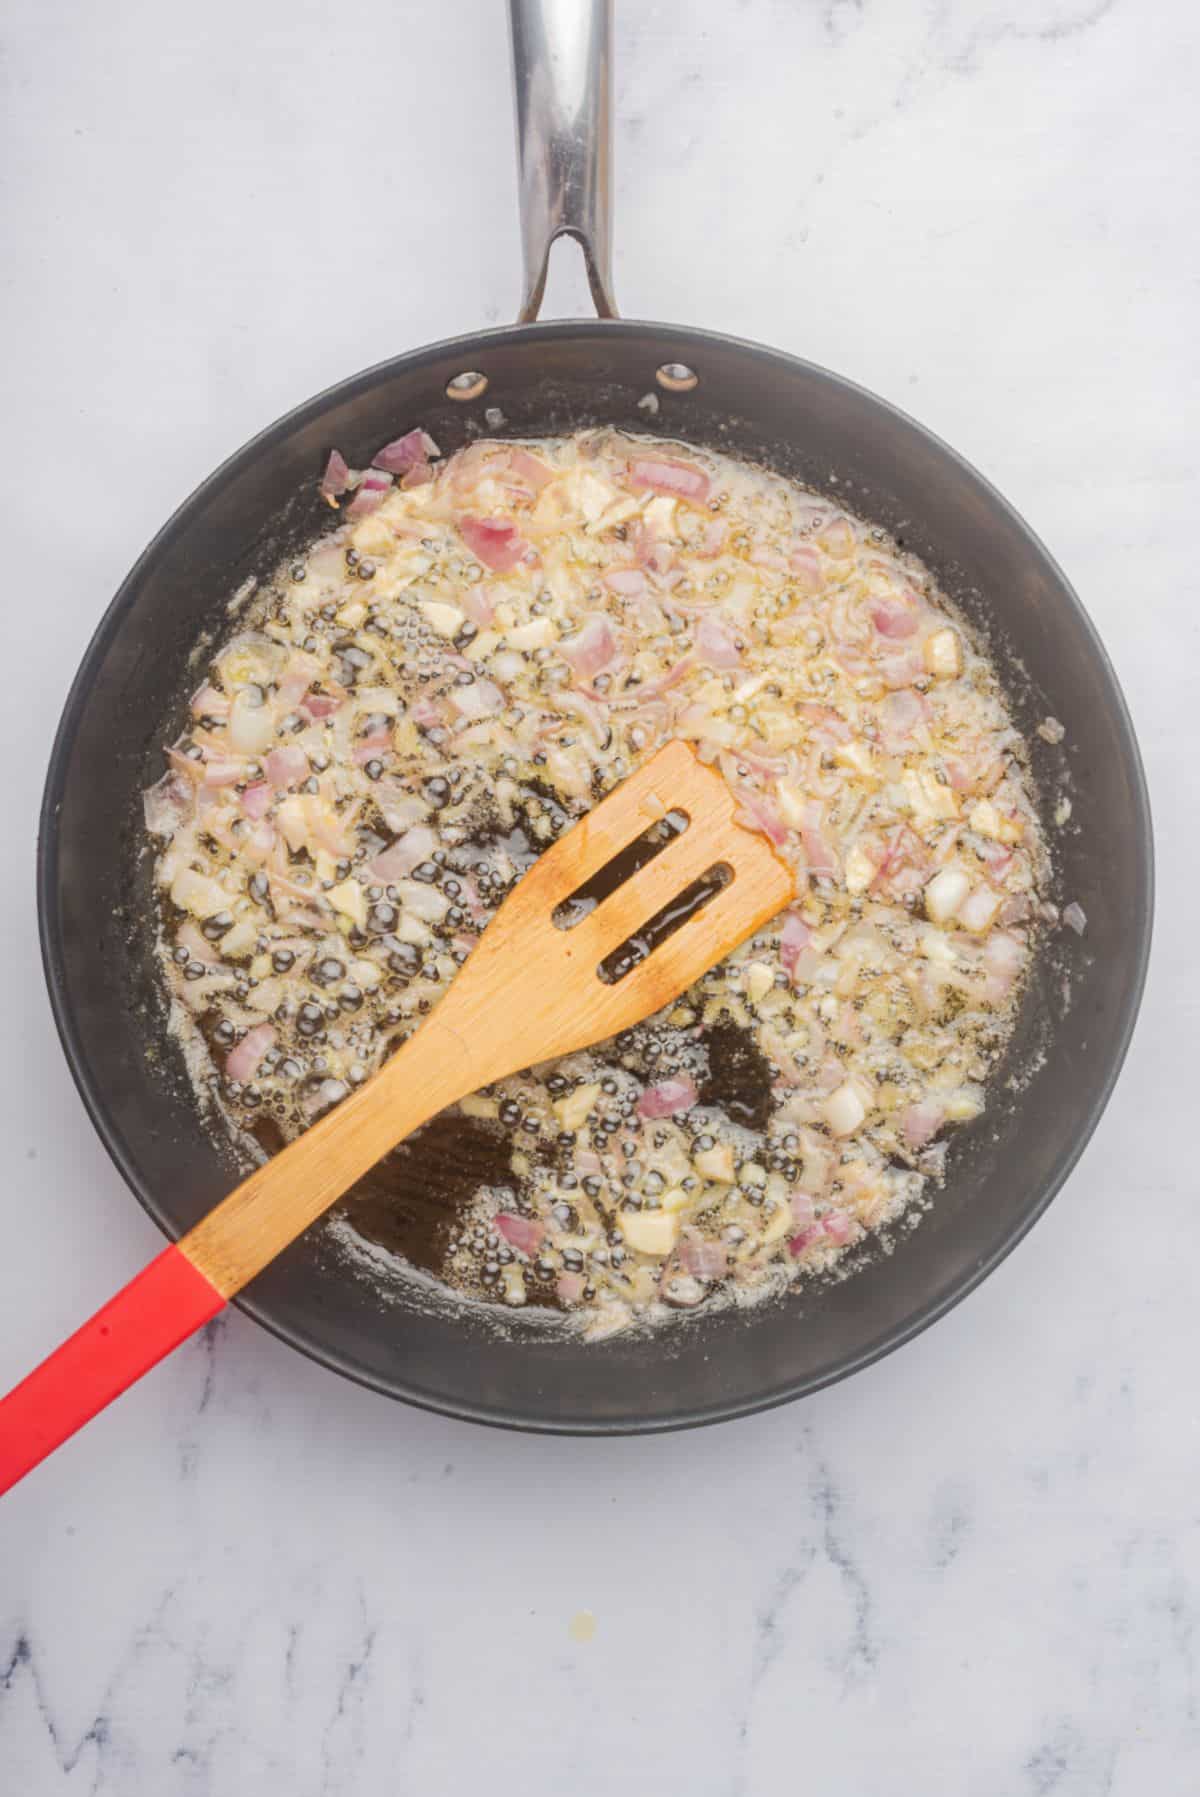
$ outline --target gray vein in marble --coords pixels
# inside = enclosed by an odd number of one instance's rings
[[[838,46],[862,23],[866,12],[866,0],[827,0],[822,16],[822,23],[825,35],[831,44]]]
[[[851,1543],[852,1531],[845,1519],[842,1493],[826,1464],[818,1463],[814,1469],[810,1486],[816,1510],[822,1526],[822,1543],[826,1556],[840,1576],[851,1604],[853,1623],[847,1648],[840,1662],[840,1670],[847,1687],[875,1667],[879,1651],[872,1635],[872,1607],[869,1587]]]
[[[959,1483],[948,1483],[940,1487],[935,1497],[932,1525],[932,1563],[939,1572],[945,1572],[958,1556],[968,1538],[972,1520],[972,1510],[968,1492]]]
[[[360,1590],[358,1594],[360,1625],[357,1641],[343,1662],[335,1695],[333,1713],[322,1734],[321,1754],[324,1773],[321,1792],[332,1794],[341,1790],[351,1793],[355,1790],[354,1765],[361,1758],[364,1744],[364,1711],[371,1675],[372,1661],[378,1637],[378,1625],[369,1620],[365,1594]]]
[[[1058,45],[1080,37],[1099,25],[1117,4],[1117,0],[1092,0],[1091,4],[1057,13],[1048,19],[1041,15],[1026,23],[1011,18],[970,23],[970,15],[980,7],[959,5],[956,0],[939,0],[932,10],[921,49],[905,63],[887,104],[871,110],[848,130],[848,141],[859,144],[895,115],[907,113],[926,93],[939,75],[963,78],[979,75],[990,53],[1006,43],[1021,45]],[[845,40],[835,36],[831,39],[836,49]]]
[[[751,1695],[759,1686],[786,1642],[781,1623],[791,1595],[804,1579],[804,1571],[794,1566],[788,1566],[778,1576],[763,1604],[755,1610],[753,1648],[750,1676]],[[744,1737],[749,1725],[747,1721],[742,1724],[741,1732]],[[808,1557],[811,1564],[811,1552]]]
[[[197,1415],[202,1415],[210,1404],[215,1388],[217,1351],[227,1325],[228,1318],[221,1314],[204,1325],[197,1338],[205,1355],[206,1365],[204,1382],[196,1409]]]
[[[943,66],[961,74],[972,74],[978,69],[981,57],[988,51],[1006,42],[1045,44],[1058,44],[1085,34],[1099,24],[1113,11],[1118,0],[1092,0],[1091,4],[1055,12],[1047,19],[1043,15],[1045,8],[1037,7],[1037,16],[1028,23],[1011,18],[980,24],[968,30],[965,40],[959,48],[948,47],[940,54]],[[952,38],[967,9],[951,0],[940,0],[935,15],[935,29],[942,38]]]
[[[1071,1720],[1063,1719],[1051,1728],[1044,1739],[1026,1761],[1023,1769],[1031,1797],[1051,1797],[1069,1780],[1076,1781],[1075,1788],[1098,1797],[1108,1797],[1113,1788],[1118,1752],[1116,1741],[1099,1743],[1088,1739]]]
[[[402,1691],[402,1718],[400,1741],[403,1746],[411,1746],[427,1702],[427,1695],[423,1655],[419,1649],[414,1649],[408,1658],[408,1675]]]
[[[106,1684],[101,1703],[87,1726],[72,1744],[54,1716],[30,1635],[23,1633],[18,1635],[7,1663],[0,1672],[0,1693],[6,1703],[11,1702],[23,1681],[31,1694],[55,1760],[64,1776],[72,1776],[90,1750],[94,1751],[95,1765],[90,1789],[94,1797],[107,1782],[111,1771],[132,1771],[127,1751],[115,1742],[111,1703],[127,1662],[124,1657]],[[160,1614],[166,1603],[165,1597],[157,1608]],[[131,1652],[136,1655],[139,1646],[135,1640]]]
[[[217,1356],[228,1322],[227,1316],[220,1315],[205,1324],[194,1339],[181,1350],[187,1355],[202,1355],[204,1363],[203,1383],[191,1417],[193,1426],[208,1412],[217,1388]],[[195,1479],[199,1457],[198,1437],[194,1430],[180,1436],[178,1452],[181,1479],[186,1482]]]

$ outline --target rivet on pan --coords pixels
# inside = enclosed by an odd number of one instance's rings
[[[673,392],[689,392],[698,385],[699,375],[690,367],[681,363],[670,363],[660,366],[656,371],[656,380],[663,389]]]
[[[452,400],[463,402],[471,401],[482,396],[489,384],[487,375],[477,371],[465,371],[449,379],[446,388],[446,394]]]

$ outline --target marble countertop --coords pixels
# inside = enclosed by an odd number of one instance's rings
[[[1144,1016],[1120,1088],[1080,1166],[1044,1220],[977,1294],[915,1343],[841,1387],[772,1414],[686,1436],[601,1442],[520,1438],[409,1411],[335,1379],[234,1314],[185,1349],[5,1500],[0,1518],[0,1787],[22,1797],[372,1797],[376,1793],[692,1791],[697,1797],[965,1793],[973,1797],[1170,1797],[1195,1790],[1200,1739],[1196,1180],[1189,1167],[1200,962],[1189,942],[1198,845],[1185,752],[1197,742],[1195,558],[1198,244],[1184,189],[1200,145],[1195,16],[1177,0],[1149,15],[1126,0],[751,0],[670,5],[619,3],[616,291],[630,314],[704,323],[801,352],[898,402],[960,448],[1027,514],[1075,579],[1112,652],[1142,736],[1159,823],[1161,906]],[[6,237],[0,382],[10,468],[4,496],[10,660],[1,717],[12,877],[0,890],[6,969],[0,1099],[10,1169],[0,1194],[0,1389],[137,1269],[159,1242],[94,1139],[60,1057],[37,965],[32,863],[40,780],[69,675],[108,598],[147,538],[211,465],[300,397],[403,347],[512,317],[519,279],[504,13],[483,0],[345,12],[303,0],[105,7],[9,0],[1,49]],[[584,309],[573,272],[556,283],[559,307]]]

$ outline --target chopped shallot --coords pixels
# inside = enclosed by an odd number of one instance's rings
[[[554,479],[554,471],[542,460],[517,445],[508,452],[508,467],[519,482],[534,495]]]
[[[582,1273],[566,1271],[559,1275],[556,1284],[556,1295],[563,1306],[568,1308],[578,1303],[582,1298],[586,1283]]]
[[[316,693],[309,690],[302,699],[300,709],[305,716],[312,721],[321,721],[330,716],[339,709],[344,700],[331,693]]]
[[[657,492],[682,498],[695,503],[702,503],[707,499],[710,488],[710,480],[703,470],[692,465],[675,459],[655,459],[642,457],[633,459],[630,466],[630,481],[634,487],[649,488]]]
[[[866,1109],[861,1095],[854,1085],[847,1081],[836,1088],[824,1102],[821,1112],[832,1135],[839,1137],[851,1135],[860,1128],[866,1117]]]
[[[454,687],[450,694],[450,702],[460,716],[470,719],[479,719],[489,716],[503,708],[505,701],[504,694],[494,682],[486,679],[477,679],[467,685]]]
[[[815,592],[820,585],[820,555],[813,545],[803,544],[794,548],[790,555],[788,565],[795,583],[802,591]]]
[[[638,596],[646,591],[646,577],[639,569],[620,568],[609,571],[604,578],[604,583],[611,591],[624,596]]]
[[[386,722],[371,729],[356,741],[353,751],[353,758],[356,763],[364,766],[385,756],[391,750],[392,738],[390,722]]]
[[[424,825],[415,825],[371,861],[370,870],[372,877],[385,885],[408,876],[416,866],[429,860],[438,845],[438,839],[433,830]]]
[[[496,572],[509,572],[521,562],[529,546],[521,537],[514,522],[505,519],[464,516],[459,521],[459,531],[467,547],[477,559]]]
[[[618,652],[616,638],[607,618],[590,616],[576,635],[563,641],[560,650],[581,681],[589,682],[612,662]]]
[[[415,466],[425,464],[430,458],[440,453],[432,438],[420,428],[413,430],[383,446],[372,459],[372,467],[396,475],[402,474]]]
[[[392,476],[369,468],[363,476],[354,498],[347,509],[347,517],[353,519],[365,517],[376,511],[392,488]]]
[[[694,1081],[685,1074],[661,1081],[645,1090],[638,1102],[637,1109],[639,1115],[648,1118],[670,1117],[690,1109],[697,1101],[697,1089]]]
[[[527,1217],[501,1212],[494,1219],[495,1228],[508,1244],[524,1254],[531,1257],[536,1254],[545,1236],[545,1228],[543,1224]]]
[[[880,731],[883,744],[888,753],[900,754],[912,743],[914,732],[921,721],[923,710],[920,696],[908,688],[887,693],[880,705]]]
[[[227,718],[230,710],[230,700],[206,682],[192,697],[190,708],[194,716],[221,719]]]
[[[724,1243],[705,1239],[696,1229],[683,1232],[677,1252],[679,1264],[686,1273],[696,1278],[708,1281],[724,1278],[728,1270],[728,1249]]]
[[[729,670],[741,665],[741,654],[731,631],[714,613],[706,612],[702,617],[698,626],[695,640],[698,657],[717,670]]]
[[[146,828],[153,834],[168,837],[191,816],[194,803],[194,788],[192,783],[175,770],[170,770],[153,786],[147,789],[142,797]]]
[[[811,940],[811,931],[808,926],[796,912],[790,912],[785,920],[780,941],[780,961],[790,977],[795,978],[797,962],[801,954],[808,946]]]
[[[804,1191],[797,1189],[791,1193],[789,1202],[792,1222],[797,1231],[807,1229],[813,1223],[815,1214],[814,1201],[811,1195]]]
[[[902,1126],[905,1143],[910,1150],[917,1151],[925,1147],[941,1127],[945,1117],[945,1106],[932,1100],[924,1100],[908,1107],[904,1113]]]
[[[880,599],[873,607],[871,615],[875,628],[881,636],[894,639],[902,639],[912,636],[919,629],[920,619],[916,606],[903,599],[889,599]]]
[[[835,878],[838,871],[836,854],[824,832],[823,807],[818,800],[806,805],[801,835],[810,874],[815,877]]]
[[[275,794],[272,785],[265,780],[246,787],[240,797],[241,808],[249,818],[257,820],[263,818],[273,802]]]
[[[266,1053],[274,1046],[277,1031],[270,1025],[265,1023],[250,1028],[225,1059],[225,1071],[228,1078],[233,1081],[245,1082],[252,1078]]]
[[[350,485],[350,469],[338,450],[332,450],[329,455],[320,486],[321,495],[332,501],[341,496]]]
[[[308,758],[302,749],[289,745],[272,750],[267,756],[263,766],[267,780],[276,790],[285,790],[299,785],[309,777],[310,769]]]
[[[210,754],[205,756],[202,766],[202,786],[209,788],[215,788],[235,785],[244,777],[247,763],[240,757],[230,757],[217,754]]]
[[[824,1239],[824,1230],[821,1223],[815,1222],[799,1232],[789,1240],[788,1246],[790,1254],[795,1258],[802,1256],[816,1244]]]
[[[486,628],[492,624],[495,607],[495,598],[489,587],[483,581],[471,586],[467,586],[460,595],[462,607],[469,620],[480,628]]]
[[[844,1246],[852,1239],[856,1231],[856,1227],[852,1219],[841,1212],[830,1212],[822,1220],[823,1230],[828,1239],[838,1246]]]

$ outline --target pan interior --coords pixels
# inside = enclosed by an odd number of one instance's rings
[[[135,797],[159,773],[161,746],[185,705],[207,645],[225,629],[228,596],[328,527],[315,479],[331,445],[361,466],[382,440],[422,423],[448,453],[476,435],[549,436],[604,423],[704,444],[831,493],[917,554],[992,650],[1046,807],[1071,799],[1071,827],[1055,833],[1054,899],[1079,901],[1089,920],[1084,940],[1060,938],[1039,961],[988,1112],[953,1138],[946,1182],[929,1215],[845,1280],[801,1288],[766,1306],[686,1319],[667,1332],[588,1346],[547,1331],[543,1320],[468,1309],[420,1280],[386,1278],[317,1229],[260,1278],[242,1302],[256,1317],[329,1365],[391,1393],[460,1415],[545,1429],[596,1431],[677,1426],[759,1407],[826,1383],[902,1341],[969,1289],[1023,1233],[1065,1177],[1101,1111],[1128,1041],[1144,972],[1150,920],[1150,829],[1137,751],[1117,685],[1085,615],[1048,555],[996,493],[940,443],[869,395],[807,364],[716,336],[654,326],[586,323],[535,327],[441,345],[375,369],[300,408],[234,457],[189,500],[137,564],[100,626],[69,699],[47,782],[40,869],[43,940],[51,992],[71,1064],[102,1135],[140,1199],[171,1235],[186,1229],[229,1187],[237,1168],[201,1117],[165,1021],[146,929],[149,855],[137,853]],[[446,396],[457,373],[486,372],[487,392],[467,403]],[[655,369],[670,363],[696,370],[696,387],[675,393],[655,382]],[[1043,744],[1035,725],[1052,714],[1069,726],[1063,745]],[[458,1144],[446,1136],[447,1184],[462,1176]]]

